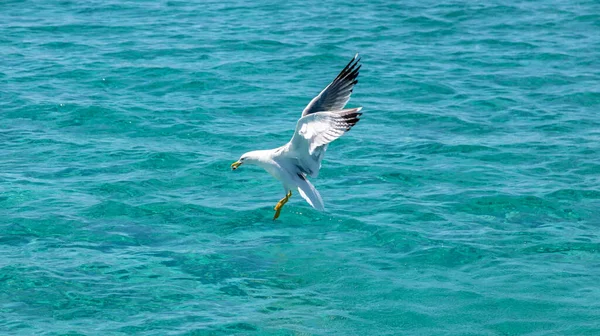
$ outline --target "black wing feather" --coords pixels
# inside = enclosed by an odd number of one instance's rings
[[[344,68],[332,82],[317,96],[311,101],[303,111],[302,116],[305,116],[317,112],[339,110],[343,109],[349,99],[354,87],[358,82],[357,78],[361,67],[359,63],[360,59],[357,54]]]

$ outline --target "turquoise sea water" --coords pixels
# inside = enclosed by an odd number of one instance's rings
[[[349,1],[50,1],[0,1],[0,335],[599,335],[600,327],[600,3],[596,1]],[[330,146],[319,177],[312,180],[323,196],[327,211],[319,214],[295,194],[274,223],[272,207],[284,195],[280,183],[258,168],[244,167],[233,173],[228,166],[247,150],[278,147],[288,141],[302,109],[358,51],[363,56],[363,67],[350,106],[363,106],[363,119],[353,130]]]

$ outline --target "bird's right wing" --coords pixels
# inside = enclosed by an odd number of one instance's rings
[[[326,112],[316,112],[303,117],[298,120],[295,132],[289,144],[288,150],[300,158],[304,156],[312,156],[316,148],[327,144],[342,136],[346,132],[348,131],[359,121],[361,107],[342,110]]]
[[[354,86],[358,83],[357,79],[361,65],[358,64],[360,60],[357,53],[354,57],[330,84],[306,106],[302,113],[302,117],[315,113],[325,111],[329,111],[342,110],[349,100]]]

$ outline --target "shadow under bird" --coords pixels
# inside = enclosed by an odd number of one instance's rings
[[[324,211],[324,203],[319,193],[306,177],[317,177],[320,169],[321,163],[329,143],[340,137],[354,126],[359,120],[361,107],[344,109],[357,82],[360,67],[358,53],[353,58],[331,83],[307,105],[297,123],[294,134],[288,143],[278,148],[266,150],[258,150],[245,153],[235,162],[231,166],[233,171],[243,164],[251,164],[258,165],[282,182],[286,195],[274,206],[275,214],[273,220],[278,218],[282,208],[292,195],[292,189],[296,188],[302,197],[314,208],[320,211]]]

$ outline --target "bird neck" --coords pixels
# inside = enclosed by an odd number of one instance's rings
[[[263,166],[272,160],[273,155],[273,151],[271,150],[256,150],[258,151],[253,151],[247,154],[250,159],[249,163],[251,163],[259,166]]]

